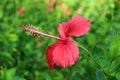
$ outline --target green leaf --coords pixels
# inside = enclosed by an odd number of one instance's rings
[[[5,74],[6,74],[6,80],[13,80],[14,77],[16,72],[16,68],[12,68],[8,70],[7,70]]]
[[[3,16],[3,12],[1,8],[0,11],[0,20]]]
[[[98,80],[103,80],[103,76],[104,74],[102,69],[97,69],[95,73],[96,73],[97,79]]]
[[[111,57],[118,56],[120,55],[120,38],[117,34],[113,39],[110,44],[110,53]]]
[[[9,59],[13,61],[13,59],[10,53],[9,53],[5,51],[6,52],[1,52],[0,55],[0,57],[3,57]]]
[[[117,80],[120,80],[120,72],[116,74],[116,76]]]
[[[88,36],[87,37],[88,42],[90,45],[94,45],[96,41],[95,35],[91,34]]]
[[[18,36],[15,34],[9,34],[8,36],[10,41],[14,42],[18,41]]]

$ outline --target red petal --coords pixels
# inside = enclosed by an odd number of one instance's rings
[[[68,22],[64,22],[60,24],[59,23],[58,30],[58,31],[60,35],[60,37],[65,38],[66,37],[65,30],[67,23]]]
[[[53,52],[53,56],[54,64],[55,62],[58,66],[62,67],[65,67],[73,65],[77,60],[79,55],[79,51],[77,46],[75,42],[71,39],[70,38],[66,41],[68,42],[62,41],[58,41],[58,43],[56,47]]]
[[[53,51],[57,44],[58,43],[55,43],[49,46],[48,47],[46,51],[46,58],[48,65],[50,68],[51,69],[53,70],[54,69],[53,64],[54,66],[53,55]]]
[[[60,35],[60,37],[64,38],[69,36],[70,35],[77,36],[81,36],[85,34],[90,28],[90,23],[88,19],[87,21],[87,19],[80,16],[76,16],[72,17],[72,19],[70,21],[61,23],[60,25],[59,23],[58,30],[58,31]]]
[[[81,36],[85,34],[90,28],[90,23],[88,19],[87,21],[87,19],[80,16],[76,16],[72,17],[72,19],[68,22],[67,26],[68,28],[67,32],[68,31],[67,33],[70,35],[77,36]]]

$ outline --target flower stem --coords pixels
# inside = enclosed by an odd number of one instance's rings
[[[88,54],[92,59],[99,67],[103,69],[104,73],[105,72],[103,66],[100,65],[98,61],[96,61],[96,60],[90,52],[85,48],[81,45],[78,44],[78,46],[88,53]]]

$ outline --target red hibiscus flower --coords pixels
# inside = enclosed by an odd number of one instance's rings
[[[69,37],[72,35],[77,37],[80,36],[84,35],[90,28],[90,23],[88,19],[87,21],[87,19],[80,16],[73,16],[75,17],[71,17],[73,18],[67,22],[62,22],[64,23],[59,24],[58,28],[59,36],[61,39],[60,39],[55,43],[54,43],[47,48],[46,55],[47,62],[50,68],[50,69],[54,69],[54,64],[58,65],[58,66],[63,68],[64,67],[70,66],[74,64],[77,60],[79,55],[79,50],[77,45],[74,40],[73,40]]]
[[[77,44],[75,42],[70,36],[74,36],[78,37],[84,35],[90,28],[90,24],[89,20],[80,16],[73,16],[75,17],[71,17],[73,18],[67,22],[64,22],[60,24],[59,25],[58,27],[59,37],[58,37],[51,35],[43,33],[39,31],[38,31],[31,26],[33,25],[30,25],[27,29],[23,24],[21,27],[22,29],[27,30],[33,34],[39,34],[45,36],[54,38],[58,39],[58,41],[54,43],[49,46],[48,47],[46,51],[46,57],[48,65],[50,68],[51,69],[53,70],[54,68],[54,64],[56,64],[58,66],[63,68],[66,67],[73,65],[77,60],[79,56],[79,50]]]

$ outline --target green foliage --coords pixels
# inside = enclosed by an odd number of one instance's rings
[[[8,70],[4,69],[0,71],[1,76],[0,77],[1,80],[5,80],[3,79],[8,80],[13,80],[15,76],[16,70],[16,68],[12,68]]]
[[[118,0],[73,0],[56,0],[57,2],[55,4],[51,5],[49,4],[49,0],[1,0],[0,3],[0,80],[120,80],[120,25],[120,1]],[[20,29],[20,25],[25,24],[26,25],[31,24],[37,27],[39,30],[49,34],[58,35],[57,28],[58,24],[65,21],[69,20],[73,15],[80,15],[89,18],[91,23],[91,28],[89,32],[85,35],[81,37],[76,38],[72,37],[77,43],[79,47],[80,53],[79,59],[76,63],[76,64],[70,67],[64,68],[62,69],[57,66],[55,66],[55,71],[50,70],[47,65],[45,53],[48,46],[49,45],[56,41],[55,39],[47,38],[46,38],[39,36],[36,37],[27,35],[25,32]],[[70,14],[66,14],[64,10],[66,9],[70,9]],[[66,5],[62,8],[60,8],[60,5],[63,1]],[[49,10],[49,8],[53,8],[53,10]],[[79,9],[79,12],[76,12],[77,9]]]

